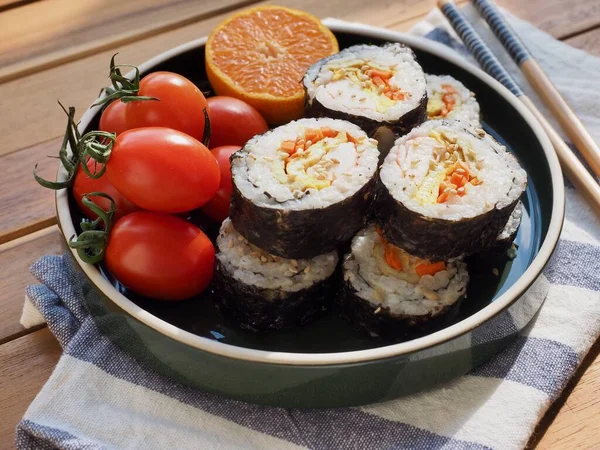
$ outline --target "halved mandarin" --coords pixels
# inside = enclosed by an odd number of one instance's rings
[[[338,43],[332,32],[322,24],[319,19],[305,12],[279,6],[265,5],[239,12],[230,17],[217,26],[209,36],[206,46],[206,69],[209,81],[217,94],[237,97],[257,108],[270,124],[281,124],[303,116],[304,94],[301,81],[307,69],[318,60],[338,52]]]

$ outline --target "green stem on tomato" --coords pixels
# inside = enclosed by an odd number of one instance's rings
[[[69,187],[72,185],[80,159],[78,149],[79,133],[77,129],[77,125],[74,120],[75,108],[70,106],[67,111],[59,100],[59,104],[68,118],[66,130],[59,152],[59,158],[63,166],[67,172],[67,177],[65,181],[49,181],[39,176],[36,171],[38,164],[35,165],[33,174],[36,181],[44,187],[51,189],[57,190]],[[67,150],[67,144],[69,144],[72,150],[72,156],[69,156]]]
[[[140,72],[137,66],[126,64],[115,65],[115,58],[118,53],[115,53],[112,57],[110,63],[110,68],[109,77],[111,81],[112,87],[106,88],[103,91],[109,95],[97,101],[93,106],[102,105],[112,101],[118,99],[125,103],[136,101],[160,101],[159,98],[147,96],[139,96],[140,82]],[[133,68],[135,72],[133,80],[131,80],[122,74],[120,67],[126,67]]]
[[[72,236],[69,240],[69,246],[77,251],[80,258],[84,261],[91,264],[95,264],[103,260],[109,236],[112,226],[113,217],[116,210],[116,206],[114,200],[109,195],[102,192],[93,192],[84,195],[82,198],[82,203],[97,215],[97,219],[91,222],[83,221],[81,223],[82,232],[77,236]],[[90,197],[101,197],[109,200],[111,206],[107,212],[93,202]],[[98,229],[102,224],[104,229]]]
[[[82,136],[78,143],[79,159],[83,161],[82,168],[86,175],[95,179],[100,178],[104,173],[106,169],[106,164],[109,160],[116,137],[115,133],[99,131],[91,131]],[[96,162],[102,165],[100,170],[90,171],[87,162],[90,159],[95,160],[94,169],[96,169]]]

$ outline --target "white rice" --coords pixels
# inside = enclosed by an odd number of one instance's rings
[[[377,169],[379,153],[377,149],[377,141],[368,138],[365,132],[358,127],[346,121],[324,118],[318,119],[303,119],[294,121],[251,139],[245,146],[243,152],[238,152],[232,162],[232,174],[233,182],[240,191],[242,195],[258,206],[284,208],[288,210],[302,210],[326,207],[341,201],[353,195],[373,177]],[[350,142],[340,143],[337,138],[326,138],[305,150],[316,157],[316,162],[300,174],[310,180],[319,175],[331,185],[324,187],[308,187],[304,189],[294,185],[298,172],[292,172],[287,153],[281,151],[281,146],[284,141],[295,141],[298,137],[303,136],[306,129],[320,129],[328,127],[339,132],[345,132],[359,141],[356,145]]]
[[[500,241],[507,240],[513,235],[520,225],[522,219],[523,211],[523,204],[519,201],[510,216],[508,221],[496,240]]]
[[[459,81],[448,75],[436,75],[426,74],[428,102],[427,112],[429,119],[454,119],[468,122],[475,126],[480,126],[480,108],[474,93],[469,90]],[[453,96],[455,103],[454,108],[445,115],[439,108],[444,92],[444,86],[450,86],[455,92]]]
[[[417,62],[411,49],[400,44],[390,44],[383,46],[359,45],[345,49],[330,59],[320,67],[317,76],[309,69],[304,81],[310,103],[315,99],[326,108],[368,118],[379,122],[383,121],[394,122],[417,107],[426,93],[426,84],[423,70]],[[373,66],[393,73],[390,83],[391,87],[399,88],[406,94],[404,100],[390,100],[380,92],[365,88],[364,82],[369,78],[362,75],[362,81],[344,75],[339,79],[333,80],[336,74],[343,73],[347,68]]]
[[[251,244],[237,232],[228,218],[222,223],[217,241],[217,252],[216,257],[226,270],[229,276],[248,285],[266,289],[276,289],[288,292],[295,292],[310,287],[316,283],[330,277],[334,272],[338,262],[338,255],[335,251],[307,259],[289,260],[272,255]]]
[[[426,122],[397,140],[385,159],[380,172],[381,181],[395,199],[409,209],[427,217],[456,220],[478,216],[496,208],[503,208],[515,201],[525,189],[527,181],[527,174],[520,166],[515,157],[483,130],[458,121],[443,121],[438,120]],[[436,193],[433,201],[423,201],[423,187],[432,182],[432,176],[447,165],[457,156],[456,152],[460,158],[463,153],[470,171],[481,183],[477,185],[466,183],[463,196],[453,193],[446,202],[438,203]],[[457,140],[455,144],[443,144],[429,135],[438,133]]]
[[[370,225],[355,236],[351,246],[351,257],[344,262],[344,280],[351,283],[358,296],[374,305],[389,308],[392,314],[418,316],[437,313],[449,305],[453,304],[465,294],[469,278],[466,264],[460,258],[446,262],[446,269],[431,275],[418,276],[414,270],[417,265],[428,261],[407,255],[401,271],[394,269],[387,264],[383,255],[383,243],[374,226]]]

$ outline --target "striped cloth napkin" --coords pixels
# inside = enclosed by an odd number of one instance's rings
[[[175,383],[139,364],[102,335],[80,302],[78,275],[63,256],[46,256],[32,266],[32,272],[42,284],[28,287],[27,294],[65,350],[51,377],[29,408],[17,428],[16,444],[19,449],[59,448],[64,449],[142,448],[147,449],[287,449],[296,448],[329,449],[517,449],[525,446],[538,421],[563,388],[600,332],[600,227],[591,210],[571,187],[567,187],[567,216],[560,246],[532,295],[548,295],[545,304],[527,331],[510,346],[482,367],[445,385],[393,401],[357,408],[306,410],[261,407],[219,397]],[[600,102],[600,92],[590,87],[600,69],[600,60],[557,41],[523,21],[510,17],[510,21],[595,137],[600,141],[600,116],[594,114]],[[460,51],[464,50],[435,13],[413,31],[443,42]],[[518,78],[518,71],[501,49],[494,47],[495,52]],[[477,26],[490,44],[496,42],[478,21]],[[476,21],[472,9],[465,9],[472,21]]]

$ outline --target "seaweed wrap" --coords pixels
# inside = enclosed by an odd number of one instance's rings
[[[406,338],[429,331],[445,323],[453,318],[458,310],[459,305],[466,293],[469,277],[466,264],[460,258],[448,261],[433,261],[421,259],[413,256],[386,241],[375,226],[371,224],[356,235],[352,242],[350,252],[343,260],[343,286],[337,298],[341,313],[353,326],[367,332],[372,336],[377,336],[390,340]]]
[[[306,92],[305,101],[306,115],[313,117],[331,117],[351,121],[363,129],[379,141],[379,149],[383,156],[388,151],[396,137],[404,134],[414,127],[426,120],[427,97],[425,75],[414,54],[410,48],[398,43],[390,43],[382,46],[360,45],[347,48],[336,54],[319,61],[309,68],[303,79],[303,84]]]
[[[428,100],[427,107],[427,115],[430,120],[440,119],[457,120],[468,122],[475,126],[480,126],[480,108],[474,93],[469,90],[459,81],[448,75],[436,75],[426,74]]]
[[[497,276],[509,261],[517,256],[518,246],[513,244],[519,229],[523,213],[523,206],[521,201],[519,201],[510,216],[508,221],[491,246],[478,253],[471,255],[465,259],[470,269],[470,271],[474,279],[482,275],[488,277],[490,272]]]
[[[350,240],[355,233],[365,225],[367,213],[374,195],[379,154],[375,140],[368,138],[365,132],[351,123],[334,119],[320,118],[294,121],[253,138],[231,158],[233,188],[230,215],[233,225],[249,242],[274,255],[286,258],[308,258],[334,250],[341,244]]]
[[[338,252],[331,252],[309,259],[291,260],[278,257],[268,253],[253,245],[237,232],[230,220],[226,219],[221,226],[217,241],[216,268],[213,283],[216,304],[220,311],[231,318],[236,324],[242,328],[254,331],[287,329],[307,323],[326,309],[332,299],[329,280],[336,268],[338,261]]]
[[[427,122],[396,141],[380,170],[375,217],[384,235],[390,242],[419,257],[435,260],[443,260],[479,252],[492,246],[506,224],[527,184],[527,175],[513,155],[483,130],[458,121],[444,121],[436,120]]]

